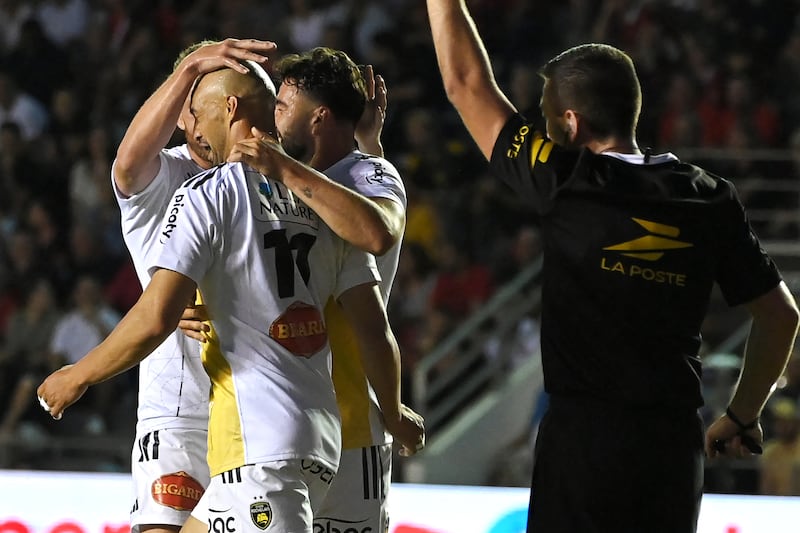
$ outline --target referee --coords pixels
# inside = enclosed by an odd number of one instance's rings
[[[547,132],[537,131],[499,91],[485,50],[463,0],[427,0],[436,53],[447,95],[493,170],[540,218],[544,250],[541,344],[545,386],[552,400],[537,437],[528,522],[528,532],[657,532],[695,532],[703,485],[703,456],[757,454],[762,440],[759,416],[772,386],[785,366],[797,332],[798,309],[771,258],[761,249],[732,183],[667,154],[652,154],[637,147],[636,128],[641,105],[640,85],[630,56],[608,45],[588,44],[569,49],[549,61],[540,71],[544,81],[541,109]],[[701,391],[700,330],[715,282],[730,305],[744,305],[753,317],[741,376],[728,409],[705,433],[697,411],[703,401]]]

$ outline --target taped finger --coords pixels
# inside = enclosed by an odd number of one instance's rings
[[[44,410],[46,412],[50,412],[50,407],[47,403],[42,396],[38,396],[38,400],[40,404],[40,405]]]

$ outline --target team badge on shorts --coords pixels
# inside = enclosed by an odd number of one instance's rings
[[[255,525],[262,530],[265,530],[270,524],[272,520],[272,513],[270,504],[266,502],[257,502],[250,505],[250,512],[251,518],[254,524]]]

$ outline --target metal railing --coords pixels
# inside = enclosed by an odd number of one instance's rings
[[[419,362],[413,371],[412,382],[413,407],[425,416],[427,431],[434,431],[449,419],[456,415],[460,409],[478,396],[485,387],[497,381],[507,369],[510,355],[504,350],[500,350],[501,357],[489,359],[485,357],[486,344],[491,339],[504,339],[509,337],[522,317],[539,310],[541,298],[539,282],[543,259],[539,257],[510,282],[497,291],[487,304],[472,315]],[[454,362],[442,369],[442,363],[449,358]]]

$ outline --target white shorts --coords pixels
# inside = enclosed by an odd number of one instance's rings
[[[314,519],[315,533],[322,532],[389,533],[389,519],[387,507],[387,499],[391,477],[392,443],[364,448],[349,449],[342,451],[338,472],[322,505]]]
[[[210,481],[207,460],[207,431],[195,429],[161,429],[137,434],[131,457],[134,498],[130,519],[133,533],[138,533],[142,525],[173,525],[180,528],[200,499]]]
[[[303,460],[297,459],[242,466],[213,477],[208,488],[200,502],[191,513],[192,517],[208,525],[208,533],[258,533],[265,530],[286,533],[313,533],[313,515],[322,503],[336,473],[335,469],[314,460]]]

